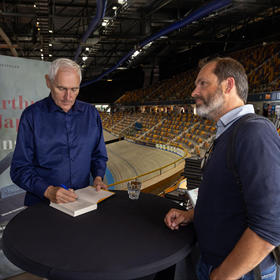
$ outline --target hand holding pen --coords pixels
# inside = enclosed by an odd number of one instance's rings
[[[62,187],[67,190],[69,191],[70,189],[66,186],[62,184],[61,183],[61,187]]]
[[[61,187],[65,188],[64,189],[69,191],[75,194],[74,190],[73,189],[69,189],[68,187],[63,184],[61,184]],[[76,196],[76,200],[78,200],[77,194]]]
[[[44,196],[50,200],[51,202],[58,203],[63,203],[72,202],[77,200],[78,196],[75,194],[73,189],[69,189],[67,186],[63,185],[60,186],[62,187],[59,187],[49,186],[46,190],[44,194]]]

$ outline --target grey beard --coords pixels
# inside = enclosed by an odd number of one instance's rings
[[[211,120],[215,120],[215,116],[220,115],[221,109],[223,108],[224,104],[224,99],[222,95],[214,95],[215,98],[211,100],[208,104],[203,104],[196,109],[198,115],[202,117],[205,117]]]

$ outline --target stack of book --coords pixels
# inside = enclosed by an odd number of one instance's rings
[[[200,184],[202,177],[201,165],[202,157],[190,157],[185,159],[185,163],[184,172],[180,174],[186,178],[187,178],[187,188],[190,189],[198,188]]]
[[[188,179],[186,181],[186,185],[187,189],[182,188],[178,188],[175,190],[171,192],[165,194],[165,197],[173,200],[179,203],[183,206],[185,206],[187,210],[192,210],[195,206],[198,194],[198,189],[200,185],[202,178],[201,163],[203,158],[201,157],[191,157],[186,159],[185,158],[185,163],[184,172],[179,175],[186,177],[184,178]]]

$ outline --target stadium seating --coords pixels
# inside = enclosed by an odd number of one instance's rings
[[[173,112],[169,114],[144,113],[118,112],[111,115],[100,113],[103,121],[103,126],[105,130],[117,136],[121,135],[134,140],[156,144],[163,144],[186,148],[190,153],[197,156],[201,156],[205,151],[208,146],[208,144],[216,133],[215,123],[192,114],[177,114]],[[136,122],[142,126],[135,127]]]
[[[184,147],[193,155],[202,157],[216,133],[215,123],[192,114],[178,114],[174,112],[168,113],[144,113],[118,112],[111,115],[106,112],[100,113],[104,129],[116,135],[121,134],[134,140],[157,144],[166,144],[180,147]],[[242,63],[248,76],[249,88],[249,93],[252,94],[260,92],[270,92],[280,90],[280,43],[271,43],[257,46],[233,53],[228,55]],[[128,92],[121,97],[117,102],[120,103],[156,101],[161,100],[180,100],[189,98],[194,88],[194,82],[199,71],[195,69],[189,70],[171,79],[165,80],[144,88]],[[135,123],[138,123],[139,127],[137,129]],[[279,128],[278,132],[280,136]]]
[[[242,63],[248,76],[249,88],[249,94],[253,94],[280,90],[280,43],[271,43],[253,47],[233,53],[227,55],[237,60]],[[194,82],[198,73],[198,69],[191,69],[171,79],[161,81],[155,84],[142,89],[126,92],[116,103],[142,102],[168,100],[182,100],[189,99],[195,87]]]

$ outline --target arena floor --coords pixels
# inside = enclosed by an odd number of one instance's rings
[[[117,182],[137,176],[162,167],[167,165],[181,158],[179,155],[166,151],[161,150],[151,147],[140,145],[123,140],[106,145],[108,155],[108,159],[107,166],[113,178],[114,182]],[[105,141],[112,140],[114,136],[104,130],[104,137]],[[120,185],[116,185],[115,189],[120,189],[125,188],[125,184]],[[145,176],[145,181],[146,180],[155,176],[155,174],[150,174],[152,175]],[[106,173],[105,183],[110,184],[110,181]],[[164,170],[167,171],[168,169]]]

